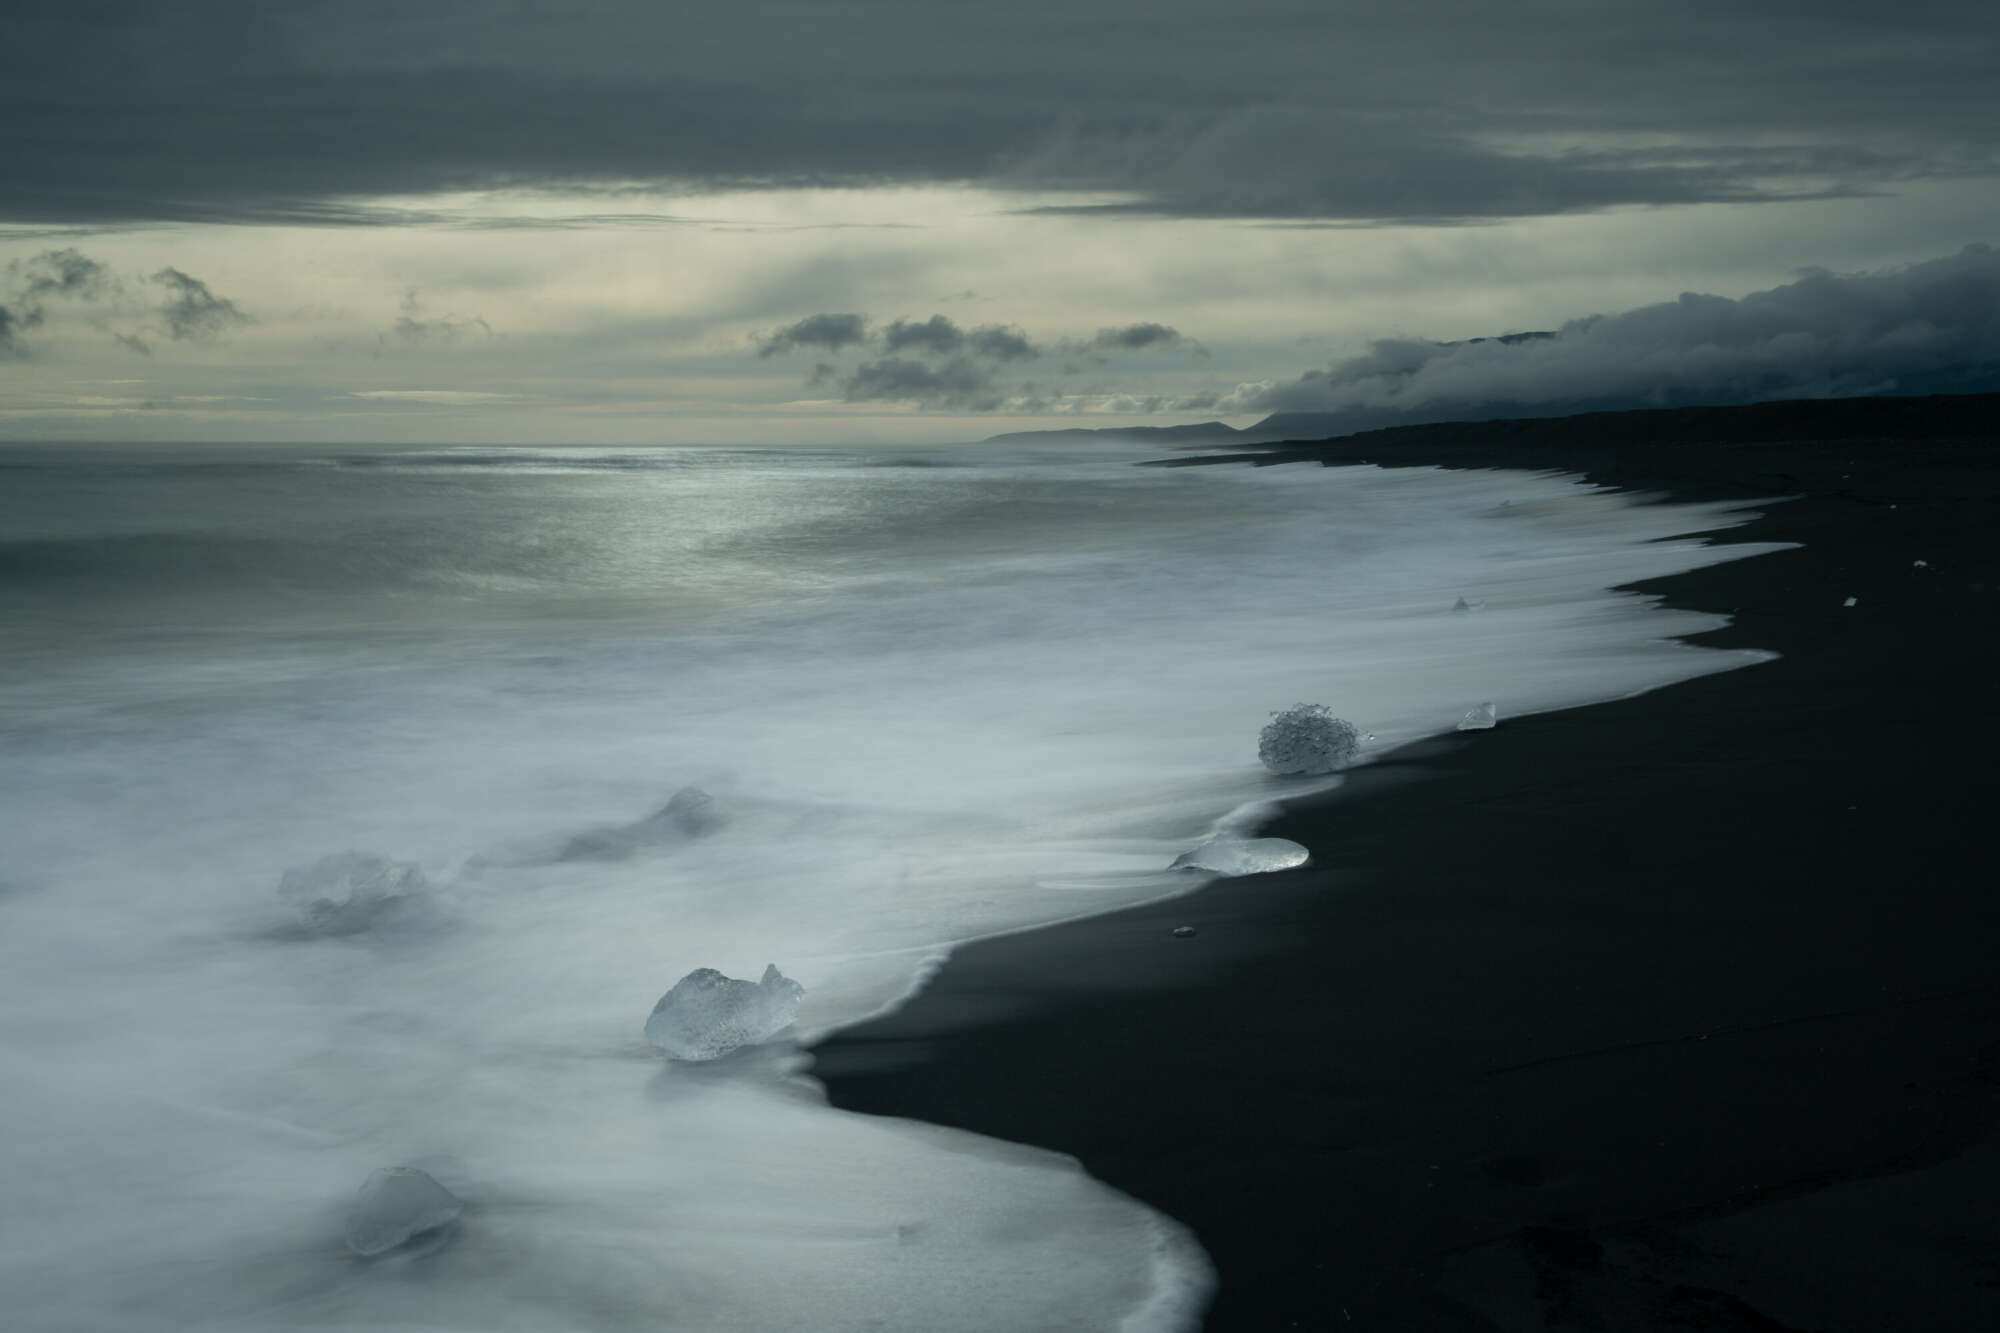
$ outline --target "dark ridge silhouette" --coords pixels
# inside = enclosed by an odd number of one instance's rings
[[[1784,400],[1743,405],[1658,408],[1394,426],[1315,441],[1350,448],[1409,448],[1581,446],[1824,441],[1873,439],[1928,440],[1989,437],[2000,417],[2000,393]],[[1318,414],[1279,414],[1249,429],[1246,434],[1312,417]],[[1309,435],[1288,434],[1281,447],[1312,439]]]
[[[1371,419],[1357,413],[1280,412],[1239,430],[1217,421],[1182,426],[1019,432],[992,437],[986,443],[1119,438],[1166,444],[1270,445],[1338,439],[1344,444],[1442,446],[1474,442],[1482,445],[1684,441],[1851,439],[1873,435],[1902,439],[1935,439],[1990,430],[2000,392],[1915,395],[1775,400],[1748,404],[1593,409],[1514,405],[1484,419],[1385,424],[1356,429]],[[1407,413],[1382,411],[1374,419],[1399,418]],[[1540,335],[1508,335],[1503,341]]]

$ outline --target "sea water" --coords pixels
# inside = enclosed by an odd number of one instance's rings
[[[830,1110],[806,1071],[814,1038],[899,1003],[958,942],[1183,892],[1212,878],[1172,863],[1212,834],[1253,835],[1257,803],[1330,780],[1271,777],[1257,762],[1258,733],[1279,710],[1320,702],[1370,736],[1363,755],[1452,728],[1487,701],[1501,718],[1620,696],[1762,659],[1673,641],[1722,622],[1612,587],[1770,549],[1687,537],[1742,521],[1739,509],[1646,502],[1554,475],[1351,467],[1144,468],[1155,451],[1099,443],[1082,448],[365,450],[12,447],[0,452],[0,1282],[10,1327],[26,1329],[1176,1329],[1195,1325],[1212,1281],[1197,1237],[1058,1155],[939,1128]],[[805,987],[796,1027],[778,1042],[697,1066],[667,1060],[644,1039],[653,1004],[697,967],[753,979],[772,963]],[[464,1210],[434,1246],[363,1260],[342,1242],[364,1181],[404,1166],[431,1176]],[[294,891],[329,865],[374,867],[423,911],[350,913],[355,930],[312,930]],[[605,857],[564,855],[584,834],[636,825],[690,784],[710,795],[699,836],[638,840]]]

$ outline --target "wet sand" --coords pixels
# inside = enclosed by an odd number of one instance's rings
[[[1563,470],[1688,499],[1795,497],[1715,540],[1802,542],[1801,547],[1637,586],[1676,605],[1731,614],[1733,626],[1695,641],[1777,650],[1780,660],[1597,706],[1519,719],[1387,754],[1327,796],[1293,804],[1267,832],[1311,847],[1312,869],[1215,883],[1195,896],[965,947],[912,1004],[819,1045],[816,1070],[838,1106],[943,1123],[1075,1154],[1093,1174],[1191,1226],[1220,1273],[1209,1329],[1983,1330],[2000,1327],[2000,897],[1991,848],[2000,841],[2000,416],[1991,397],[1716,410],[1698,419],[1637,412],[1583,422],[1422,428],[1176,462],[1300,460]]]

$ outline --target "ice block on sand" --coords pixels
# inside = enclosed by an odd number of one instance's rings
[[[461,1201],[426,1172],[411,1166],[379,1169],[366,1180],[346,1222],[345,1243],[352,1252],[365,1258],[384,1254],[428,1233],[436,1232],[456,1221],[464,1209]]]
[[[804,988],[769,965],[759,983],[729,978],[715,969],[703,968],[689,973],[661,998],[644,1027],[650,1043],[677,1059],[701,1062],[718,1058],[738,1048],[767,1040],[793,1023]]]
[[[287,871],[280,880],[278,893],[292,903],[304,927],[317,935],[354,935],[388,921],[417,914],[424,905],[427,885],[420,867],[363,853],[348,852],[329,856],[307,866]]]
[[[1311,859],[1308,849],[1298,843],[1279,838],[1237,839],[1217,837],[1202,843],[1179,856],[1172,864],[1173,868],[1186,868],[1206,870],[1229,876],[1237,876],[1287,870],[1305,865]]]
[[[1331,773],[1355,760],[1359,749],[1359,733],[1352,723],[1333,716],[1323,704],[1300,704],[1276,714],[1259,735],[1259,757],[1267,769],[1282,775]]]

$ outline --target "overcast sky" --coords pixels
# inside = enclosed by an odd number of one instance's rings
[[[1025,0],[985,7],[931,0],[738,0],[710,7],[637,2],[16,0],[0,62],[0,438],[647,443],[970,438],[1043,425],[1253,421],[1272,410],[1474,415],[1490,404],[1734,400],[1762,395],[1975,387],[1996,358],[1996,259],[1977,245],[2000,241],[2000,7],[1973,3],[1541,0],[1231,0]],[[1438,346],[1531,329],[1558,339]]]

